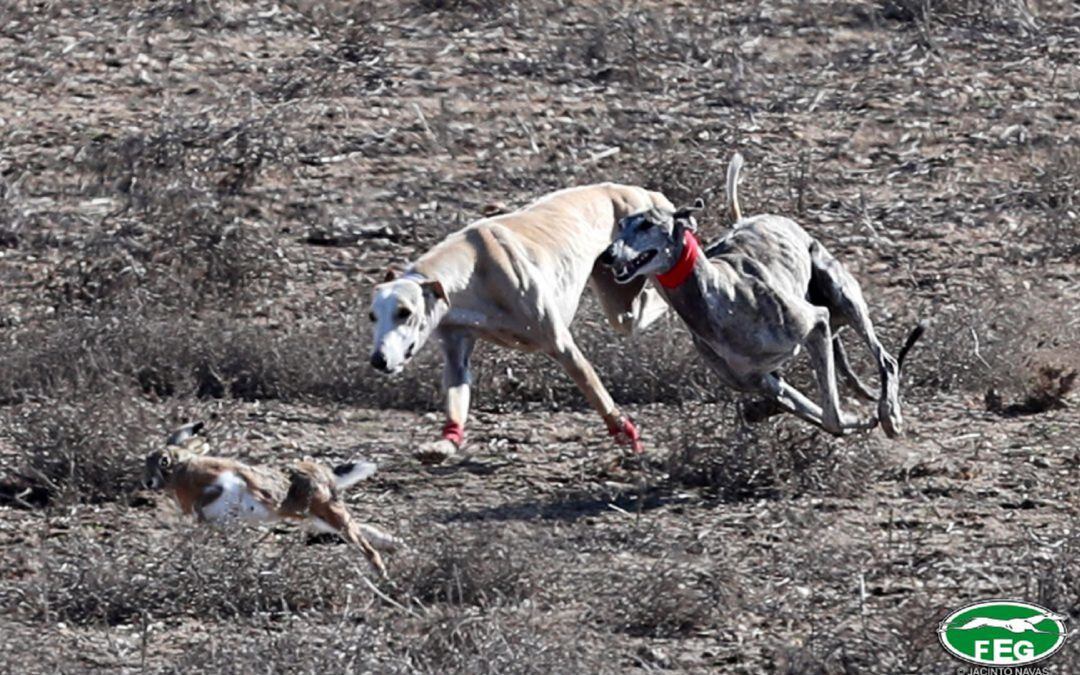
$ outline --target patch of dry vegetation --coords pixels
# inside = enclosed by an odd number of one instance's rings
[[[294,672],[568,673],[666,669],[806,673],[933,671],[944,662],[932,639],[936,619],[966,596],[1023,596],[1060,609],[1080,603],[1077,541],[1061,525],[1075,519],[1074,393],[1080,356],[1075,338],[1076,140],[1066,140],[1075,78],[1075,18],[1064,11],[1008,0],[847,3],[496,3],[478,0],[232,2],[223,0],[89,1],[0,6],[0,41],[12,103],[0,109],[0,276],[6,297],[0,317],[0,644],[8,669],[218,671],[227,663]],[[137,490],[141,456],[180,412],[253,402],[433,411],[440,407],[438,350],[431,344],[404,375],[388,381],[369,369],[366,291],[389,261],[402,262],[500,200],[515,206],[565,184],[615,180],[661,189],[678,203],[706,196],[706,239],[728,225],[721,211],[725,162],[736,147],[748,157],[743,208],[794,215],[857,273],[888,345],[924,315],[933,323],[904,372],[913,436],[886,446],[877,436],[835,439],[787,418],[745,426],[737,400],[703,366],[674,316],[641,337],[617,339],[587,297],[574,334],[617,401],[645,418],[649,444],[666,453],[633,471],[598,469],[578,440],[529,436],[551,410],[586,408],[581,395],[558,367],[542,358],[482,347],[476,356],[476,410],[519,413],[505,426],[517,447],[481,447],[460,466],[426,472],[393,464],[363,499],[410,534],[412,549],[394,556],[390,604],[369,592],[360,555],[345,545],[307,546],[293,529],[216,531],[177,519]],[[975,402],[986,393],[992,411],[974,432],[943,420],[927,401]],[[308,435],[297,453],[324,450],[321,436]],[[1054,662],[1076,671],[1077,651],[1066,649]],[[272,434],[253,417],[243,428]]]
[[[672,448],[665,468],[672,481],[682,485],[704,488],[724,501],[815,495],[854,497],[861,493],[872,480],[874,473],[886,469],[887,455],[883,447],[869,436],[840,440],[784,416],[753,424],[744,423],[733,405],[696,404],[680,406],[679,425],[661,431],[661,446]]]

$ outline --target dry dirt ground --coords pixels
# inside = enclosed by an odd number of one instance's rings
[[[405,2],[15,1],[0,5],[0,672],[622,672],[628,670],[818,673],[957,672],[935,637],[936,622],[952,609],[985,597],[1023,597],[1080,619],[1080,415],[1071,389],[1080,360],[1080,124],[1080,11],[1075,3],[1031,0],[732,2],[409,0]],[[887,344],[895,346],[920,318],[931,326],[905,374],[906,436],[890,442],[878,432],[836,440],[789,419],[743,425],[739,401],[705,372],[674,316],[643,337],[615,339],[587,299],[574,330],[614,395],[640,422],[649,450],[643,461],[623,462],[565,375],[541,359],[481,348],[469,451],[448,466],[421,468],[409,452],[439,429],[439,362],[433,345],[398,379],[379,379],[367,367],[366,295],[389,263],[405,261],[495,204],[517,207],[556,187],[607,180],[648,185],[679,201],[706,196],[705,239],[722,231],[723,169],[735,149],[744,153],[743,209],[793,215],[857,274]],[[357,551],[289,528],[202,530],[138,484],[141,458],[173,424],[205,418],[216,453],[261,463],[372,457],[381,472],[347,497],[354,513],[405,538],[411,548],[388,558],[393,582],[372,593]],[[1071,642],[1044,666],[1055,674],[1080,670],[1080,648]]]

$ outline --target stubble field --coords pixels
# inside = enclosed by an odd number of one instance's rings
[[[908,2],[492,2],[480,0],[221,2],[212,0],[15,2],[0,7],[0,584],[0,671],[571,673],[641,671],[831,673],[955,672],[959,665],[937,645],[936,622],[957,607],[983,597],[1019,597],[1080,618],[1080,422],[1073,385],[1080,362],[1080,13],[1074,3],[991,0]],[[723,169],[736,149],[747,158],[740,191],[744,211],[792,215],[860,279],[885,344],[894,350],[917,320],[930,322],[904,376],[905,437],[890,441],[878,431],[836,440],[788,418],[744,425],[738,399],[709,375],[675,316],[631,340],[615,337],[587,296],[574,332],[612,394],[640,423],[649,453],[625,464],[569,379],[543,358],[480,347],[467,452],[448,466],[420,467],[410,453],[441,426],[438,349],[432,344],[403,375],[386,379],[370,370],[367,297],[389,264],[405,262],[493,206],[518,207],[555,188],[609,180],[657,188],[679,203],[704,195],[703,239],[723,232]],[[139,485],[142,458],[176,424],[206,419],[215,453],[258,463],[373,458],[381,471],[347,497],[353,513],[406,539],[410,549],[389,557],[391,604],[369,591],[357,551],[292,529],[203,529]],[[1044,665],[1058,674],[1080,669],[1080,651],[1071,643]],[[847,341],[861,372],[872,375],[866,351]]]

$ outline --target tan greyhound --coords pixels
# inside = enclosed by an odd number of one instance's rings
[[[595,262],[616,234],[619,221],[629,215],[658,209],[670,213],[674,208],[662,194],[637,187],[606,183],[557,191],[516,212],[482,219],[446,237],[397,277],[392,273],[374,289],[370,317],[375,325],[371,364],[379,371],[398,374],[434,332],[439,338],[445,358],[446,422],[440,440],[424,444],[416,454],[421,461],[435,463],[455,454],[462,444],[470,400],[469,359],[477,338],[528,352],[543,352],[562,366],[603,419],[615,440],[641,452],[640,436],[631,419],[622,414],[572,337],[570,327],[586,284],[591,284],[611,325],[623,335],[648,326],[667,309],[654,289],[645,289],[645,279],[623,285],[616,283],[611,270]]]

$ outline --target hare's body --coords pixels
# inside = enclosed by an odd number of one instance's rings
[[[393,550],[401,543],[394,537],[371,526],[358,524],[353,520],[338,492],[375,473],[375,464],[355,462],[332,468],[310,461],[298,463],[287,472],[252,467],[232,459],[202,456],[207,444],[193,434],[199,429],[194,426],[189,434],[173,434],[166,449],[151,452],[146,459],[146,483],[150,488],[166,490],[173,496],[184,513],[194,515],[201,521],[216,523],[243,521],[263,523],[288,520],[305,522],[320,530],[337,533],[348,542],[360,547],[371,564],[385,577],[386,571],[380,556],[372,542],[382,549]]]
[[[275,520],[279,514],[275,513],[272,507],[265,502],[237,472],[225,471],[219,475],[206,492],[218,494],[217,498],[202,507],[201,516],[208,521],[219,521],[237,519],[265,522]]]

